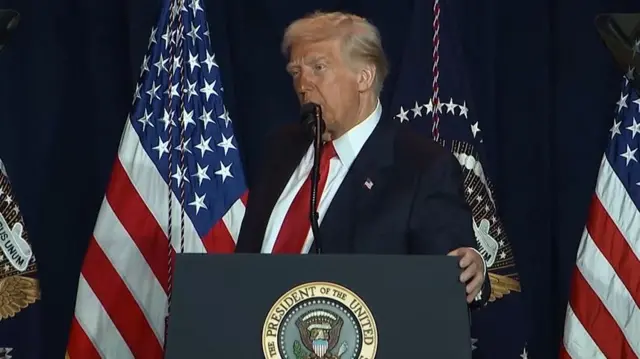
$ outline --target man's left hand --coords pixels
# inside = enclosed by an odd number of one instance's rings
[[[485,277],[484,272],[484,261],[480,254],[475,250],[473,248],[463,247],[454,250],[447,254],[450,256],[456,256],[460,258],[459,264],[463,271],[460,276],[460,281],[466,284],[467,302],[469,303],[473,302],[476,297],[481,292]]]

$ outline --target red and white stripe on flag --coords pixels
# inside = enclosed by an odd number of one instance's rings
[[[244,214],[247,191],[231,120],[222,100],[223,89],[218,67],[212,52],[203,4],[198,0],[164,0],[158,26],[153,29],[148,52],[144,60],[131,114],[127,119],[117,156],[82,267],[78,285],[76,302],[67,349],[69,359],[127,359],[132,358],[163,359],[165,337],[165,321],[170,308],[172,264],[176,252],[233,252]]]
[[[566,313],[563,343],[560,358],[585,359],[607,358],[625,359],[638,358],[640,354],[640,260],[640,213],[605,155],[602,160],[595,192],[590,205],[588,219],[579,247],[572,279],[570,298]]]

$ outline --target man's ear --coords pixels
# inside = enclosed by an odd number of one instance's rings
[[[358,77],[358,89],[360,92],[364,92],[368,91],[372,89],[374,84],[376,73],[376,69],[374,65],[370,64],[366,64],[359,70]]]

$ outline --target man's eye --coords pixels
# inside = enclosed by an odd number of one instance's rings
[[[314,69],[317,71],[323,70],[326,67],[322,64],[316,64],[315,66],[314,64]]]

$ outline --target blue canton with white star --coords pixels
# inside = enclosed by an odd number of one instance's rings
[[[246,190],[245,179],[230,116],[223,102],[223,89],[219,68],[211,48],[208,28],[203,4],[198,0],[185,1],[183,6],[169,6],[169,0],[164,0],[162,20],[152,32],[150,39],[149,50],[144,59],[134,98],[134,107],[129,120],[139,137],[144,149],[166,182],[171,178],[171,187],[176,197],[181,200],[181,185],[184,185],[184,208],[200,237],[204,237]],[[185,157],[181,163],[181,149]],[[170,151],[172,156],[169,170],[169,157]],[[169,10],[172,14],[172,20],[168,15]]]
[[[638,150],[640,146],[640,99],[638,95],[638,90],[633,87],[630,82],[625,79],[623,83],[621,93],[615,110],[616,112],[613,125],[610,130],[610,141],[606,153],[606,157],[611,166],[637,208],[640,209],[640,164],[637,162],[640,157]]]

